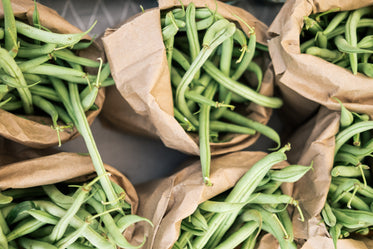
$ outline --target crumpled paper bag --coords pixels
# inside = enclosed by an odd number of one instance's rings
[[[0,109],[0,135],[14,141],[35,148],[47,148],[58,144],[57,132],[50,127],[52,123],[50,118],[47,114],[44,116],[23,115],[21,116],[13,114],[4,110]],[[61,33],[81,33],[82,31],[68,22],[55,11],[41,4],[37,4],[41,24],[54,32]],[[14,14],[17,18],[26,21],[32,22],[32,16],[34,8],[34,1],[30,0],[12,0],[11,2]],[[95,103],[99,108],[98,110],[87,112],[87,119],[91,124],[101,110],[105,96],[104,89],[101,89],[96,99]],[[102,49],[94,42],[95,46],[92,46],[82,53],[82,56],[95,60],[103,54]],[[66,129],[62,132],[60,132],[61,142],[65,142],[74,138],[79,135],[75,128],[72,132],[70,129]],[[2,5],[0,5],[0,19],[3,19],[3,12]],[[86,34],[85,39],[91,39]]]
[[[117,29],[108,29],[103,38],[104,49],[111,66],[112,75],[116,83],[116,89],[110,89],[108,100],[105,104],[102,114],[105,119],[121,129],[133,131],[134,129],[141,133],[160,138],[166,146],[186,153],[199,155],[198,137],[187,134],[173,116],[173,103],[169,73],[164,45],[161,32],[160,11],[181,5],[179,1],[159,1],[159,7],[148,10],[133,17]],[[234,15],[239,16],[255,29],[258,41],[265,45],[267,41],[267,26],[250,14],[242,9],[217,1],[194,1],[196,7],[210,7],[213,11],[217,7],[218,12],[228,19],[236,21],[247,34],[249,29]],[[235,135],[232,140],[228,142],[211,144],[211,153],[215,155],[239,150],[247,147],[255,142],[260,135],[255,136]],[[262,107],[255,104],[250,104],[244,115],[261,123],[267,123],[271,114],[271,109]],[[273,93],[273,85],[274,79],[271,65],[268,59],[263,69],[265,73],[261,93],[270,97]],[[186,7],[191,1],[183,1]]]
[[[143,249],[159,248],[168,249],[175,243],[179,235],[181,221],[193,213],[199,204],[233,187],[240,178],[258,161],[267,155],[265,152],[252,152],[244,151],[222,155],[212,159],[210,176],[213,186],[206,186],[203,182],[199,162],[189,163],[186,167],[169,177],[136,186],[140,201],[139,210],[138,214],[151,220],[155,227],[150,227],[148,224],[140,225],[137,230],[141,235],[133,237],[140,242],[144,233],[149,238]],[[278,242],[272,237],[265,240],[269,242],[262,242],[262,249],[274,249],[270,246]],[[283,184],[283,192],[287,194],[291,194],[291,184]],[[274,168],[283,167],[288,165],[286,161],[274,166]]]
[[[354,75],[348,70],[328,62],[315,56],[300,53],[300,35],[303,24],[303,17],[315,13],[321,12],[339,7],[343,10],[350,10],[366,6],[373,4],[372,0],[351,1],[349,0],[311,0],[307,1],[299,0],[287,0],[273,22],[270,26],[269,31],[271,38],[268,43],[270,53],[273,63],[276,79],[276,84],[280,89],[283,98],[285,103],[284,108],[284,114],[290,119],[292,124],[298,125],[316,113],[319,106],[322,105],[333,110],[339,110],[339,103],[332,98],[336,97],[350,110],[358,112],[373,113],[373,97],[372,79],[362,74]]]

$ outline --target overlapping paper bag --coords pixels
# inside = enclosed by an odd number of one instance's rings
[[[136,130],[141,133],[154,136],[160,138],[166,146],[183,152],[199,155],[198,137],[188,135],[178,123],[173,115],[173,103],[170,79],[165,48],[162,37],[161,28],[160,11],[180,6],[180,1],[159,1],[159,8],[150,9],[132,18],[115,30],[107,30],[103,39],[104,48],[111,67],[112,75],[116,83],[116,88],[110,91],[102,113],[104,117],[117,127],[126,130],[128,126],[131,131]],[[248,29],[238,18],[244,19],[250,26],[255,28],[258,43],[266,44],[267,38],[267,26],[244,10],[218,1],[210,0],[206,1],[193,1],[196,7],[209,7],[230,20],[234,20],[248,35]],[[239,150],[247,147],[255,142],[260,134],[254,136],[236,135],[228,142],[211,144],[212,154],[220,154]],[[271,109],[262,107],[252,103],[245,111],[244,115],[252,119],[265,124],[270,119]],[[266,59],[261,63],[265,72],[260,93],[269,96],[273,95],[273,74],[269,58]],[[186,6],[192,1],[181,1]]]
[[[158,248],[169,249],[178,239],[181,221],[193,213],[199,204],[233,187],[240,178],[258,161],[267,154],[263,152],[245,152],[236,152],[219,156],[213,159],[210,176],[213,186],[206,186],[203,182],[199,162],[191,163],[180,171],[169,177],[141,185],[136,187],[140,201],[138,214],[151,220],[155,227],[151,227],[146,224],[141,225],[136,229],[140,234],[137,238],[140,242],[144,234],[149,238],[143,248],[145,249]],[[261,248],[274,248],[268,246],[273,243],[277,244],[277,241],[273,237],[265,239],[269,241],[263,244]],[[291,194],[291,184],[283,184],[283,191],[287,194]],[[287,165],[285,161],[273,167],[283,167]]]
[[[290,139],[293,148],[288,154],[288,159],[289,163],[294,164],[309,165],[313,161],[313,170],[309,171],[306,175],[294,184],[292,196],[299,202],[304,215],[305,221],[301,223],[299,214],[295,209],[292,220],[294,227],[294,236],[301,244],[305,243],[301,249],[334,249],[333,241],[327,230],[320,214],[324,206],[327,197],[331,179],[330,172],[333,166],[334,159],[335,137],[339,130],[340,120],[340,112],[332,111],[322,107],[312,119],[297,130]],[[349,239],[342,239],[338,241],[338,249],[366,249],[371,248],[373,241],[369,240],[360,241]]]
[[[22,156],[16,155],[12,156],[14,150],[10,150],[2,149],[0,155],[0,190],[26,188],[63,182],[81,183],[86,182],[96,176],[96,174],[90,157],[81,155],[75,153],[59,152],[61,153],[46,155],[53,151],[36,151],[27,149],[22,151]],[[132,183],[120,172],[111,166],[104,164],[105,168],[110,174],[110,179],[118,184],[125,190],[126,194],[125,200],[131,205],[131,213],[136,214],[138,206],[138,195]],[[133,226],[123,232],[127,239],[131,239],[133,231]],[[6,146],[7,142],[0,141],[0,148]],[[18,146],[11,145],[12,149]]]
[[[320,104],[334,110],[339,110],[339,103],[332,98],[336,97],[350,110],[358,112],[373,113],[373,89],[372,87],[373,79],[361,74],[353,75],[351,71],[335,65],[315,56],[300,53],[300,35],[303,25],[303,17],[312,14],[334,9],[338,7],[341,11],[355,9],[373,4],[373,0],[362,0],[358,1],[342,0],[311,0],[307,1],[299,0],[289,0],[284,4],[279,13],[271,25],[269,31],[271,38],[268,43],[276,77],[276,83],[279,87],[285,103],[284,108],[289,119],[295,124],[299,124],[316,113]]]
[[[51,128],[52,123],[51,119],[47,114],[44,116],[20,115],[10,113],[0,108],[0,136],[34,148],[45,148],[56,145],[59,143],[56,130]],[[41,4],[37,4],[41,25],[56,33],[81,33],[82,31],[68,22],[55,11]],[[12,0],[11,2],[14,14],[17,19],[32,23],[32,17],[34,9],[34,1],[30,0]],[[88,112],[87,116],[89,123],[92,123],[101,110],[105,96],[104,89],[100,90],[95,103],[100,108],[97,110]],[[82,56],[95,60],[99,57],[103,57],[103,50],[95,42],[94,45],[81,53]],[[64,131],[60,132],[61,142],[65,142],[72,139],[78,135],[77,130],[64,129]],[[1,4],[0,7],[0,19],[3,19],[4,14]],[[83,38],[90,39],[87,35]]]

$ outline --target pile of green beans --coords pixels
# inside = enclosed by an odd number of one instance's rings
[[[100,62],[78,56],[75,52],[80,49],[89,47],[93,43],[81,40],[89,31],[76,34],[60,34],[49,31],[40,24],[36,2],[33,15],[33,26],[15,19],[10,0],[1,0],[4,12],[4,19],[0,21],[0,25],[5,32],[0,41],[0,80],[1,98],[0,107],[15,114],[34,114],[43,113],[51,116],[53,123],[53,129],[59,130],[68,127],[74,126],[83,137],[96,172],[100,177],[100,183],[111,206],[121,209],[126,207],[124,200],[116,192],[106,172],[99,152],[91,131],[85,112],[96,108],[94,103],[100,87],[114,84],[110,74],[110,67],[108,63],[104,65]],[[84,71],[84,67],[90,67],[98,69],[97,75],[90,75]],[[63,121],[63,126],[56,122]]]
[[[135,223],[142,221],[150,223],[147,219],[131,214],[131,208],[129,204],[122,210],[111,208],[102,187],[96,182],[103,176],[98,176],[91,181],[82,185],[68,185],[64,183],[47,185],[24,189],[9,189],[0,193],[0,248],[5,249],[11,249],[22,248],[26,249],[37,248],[51,249],[64,248],[72,249],[105,248],[109,249],[124,248],[138,248],[142,246],[132,246],[122,234],[124,230]],[[124,190],[118,185],[113,183],[116,192],[120,195],[125,195]]]
[[[184,6],[170,10],[163,11],[161,20],[163,40],[165,45],[173,92],[174,104],[174,116],[186,131],[198,134],[203,178],[204,182],[210,186],[209,173],[211,153],[210,148],[210,141],[215,143],[228,141],[226,134],[245,134],[252,135],[258,132],[280,144],[279,136],[274,130],[267,126],[252,120],[241,114],[247,112],[247,105],[252,102],[268,108],[278,108],[282,106],[282,100],[276,97],[270,97],[260,94],[263,73],[261,67],[253,58],[265,57],[264,53],[267,53],[267,47],[256,42],[255,30],[247,24],[251,32],[249,38],[232,22],[224,18],[214,10],[207,8],[196,8],[193,2],[185,8]],[[251,75],[251,83],[247,84],[240,83],[245,73]]]
[[[320,13],[314,14],[304,18],[304,24],[301,35],[300,42],[300,48],[301,52],[317,56],[341,67],[349,69],[355,75],[359,72],[369,77],[373,78],[373,59],[372,55],[373,51],[373,7],[371,6],[349,11],[339,11],[339,8]]]
[[[337,239],[349,237],[353,235],[368,235],[373,227],[373,195],[372,174],[370,170],[371,158],[373,155],[373,137],[371,132],[373,129],[373,121],[369,120],[369,116],[365,114],[361,115],[349,111],[342,105],[341,115],[340,130],[336,136],[334,162],[331,172],[331,182],[326,202],[322,211],[322,217],[329,230],[330,235],[332,236],[335,248],[337,248]]]
[[[286,208],[289,204],[295,206],[302,213],[299,207],[299,203],[290,196],[283,194],[280,187],[283,182],[293,182],[297,181],[313,167],[311,166],[291,165],[281,169],[271,169],[273,165],[286,160],[285,152],[291,148],[287,145],[276,152],[271,153],[253,165],[240,179],[233,188],[215,197],[200,204],[194,213],[181,221],[181,231],[177,242],[174,244],[173,249],[223,249],[234,248],[251,249],[255,248],[256,243],[264,233],[270,233],[277,239],[282,249],[291,248],[297,248],[294,240],[292,223]]]

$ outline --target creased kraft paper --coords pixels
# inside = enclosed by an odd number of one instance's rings
[[[151,9],[137,15],[115,30],[108,29],[103,38],[104,48],[111,66],[112,75],[116,83],[116,89],[110,89],[108,100],[105,104],[102,114],[109,122],[124,130],[145,134],[160,138],[166,146],[186,153],[199,155],[198,137],[189,135],[184,130],[178,123],[173,115],[173,103],[169,71],[161,31],[160,11],[181,5],[178,1],[159,1],[159,8]],[[229,19],[236,21],[244,31],[248,33],[248,28],[234,15],[238,16],[255,28],[258,41],[265,45],[267,41],[267,27],[252,15],[242,9],[220,2],[210,1],[193,1],[197,7],[209,7],[213,10],[217,9],[219,13]],[[232,141],[221,143],[211,143],[211,150],[213,155],[236,151],[247,147],[255,142],[260,135],[253,136],[241,135],[233,135]],[[271,110],[251,103],[243,115],[262,123],[267,123],[271,114]],[[269,96],[273,95],[273,70],[268,57],[264,64],[264,78],[261,93]],[[184,6],[188,5],[191,1],[183,1]],[[118,98],[122,97],[124,101]]]

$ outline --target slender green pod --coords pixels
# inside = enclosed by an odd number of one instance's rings
[[[256,134],[256,131],[254,129],[242,126],[232,124],[220,121],[210,121],[210,130],[220,132],[226,132],[235,133],[252,135]]]
[[[271,153],[253,165],[253,166],[236,184],[225,200],[227,202],[244,202],[251,197],[250,196],[264,177],[273,164],[286,160],[285,150],[286,151],[290,149],[288,145],[276,152]],[[209,229],[204,235],[194,240],[192,244],[195,249],[203,248],[208,243],[218,244],[220,239],[214,239],[217,238],[221,238],[222,236],[231,225],[234,221],[238,214],[238,211],[231,214],[216,214],[208,221]]]
[[[47,43],[51,43],[60,45],[61,46],[72,46],[81,40],[81,38],[87,34],[92,30],[96,23],[96,22],[86,31],[82,33],[74,34],[62,34],[54,33],[42,30],[31,26],[22,22],[16,20],[15,23],[17,30],[17,32],[27,37]]]
[[[17,90],[20,95],[20,97],[22,101],[24,110],[26,114],[33,114],[32,97],[30,92],[27,88],[27,84],[20,69],[14,60],[10,55],[6,49],[0,48],[0,67],[8,74],[12,77],[16,79],[16,80],[20,85],[24,87],[25,88],[17,88]]]
[[[56,49],[57,45],[58,44],[48,43],[47,44],[41,45],[37,45],[37,47],[20,47],[17,56],[17,58],[27,58],[31,59],[37,57],[51,54]]]
[[[277,149],[281,146],[280,138],[277,132],[270,127],[250,119],[242,115],[232,111],[228,110],[226,110],[223,114],[223,118],[227,119],[233,123],[253,129],[272,140],[272,141],[276,142],[277,145],[275,149]]]
[[[352,136],[358,133],[360,133],[368,130],[373,129],[373,121],[362,121],[352,125],[337,134],[335,141],[335,150],[334,154],[336,155],[342,145],[346,143]]]
[[[18,50],[17,37],[16,23],[15,18],[10,0],[1,0],[2,3],[4,15],[4,37],[5,49],[8,50],[13,58],[17,55]]]
[[[278,170],[270,170],[269,172],[269,176],[271,180],[282,182],[295,182],[297,181],[304,176],[307,172],[313,168],[312,162],[310,166],[296,165],[290,165],[282,169]]]
[[[21,238],[20,238],[16,241],[23,247],[21,248],[28,249],[34,249],[38,248],[49,249],[55,249],[59,248],[49,243],[42,241],[31,239],[23,237]]]
[[[241,244],[244,241],[251,235],[255,232],[259,225],[256,221],[251,221],[247,222],[241,227],[236,231],[234,232],[227,238],[222,242],[221,242],[214,248],[219,249],[225,249],[234,248]]]

